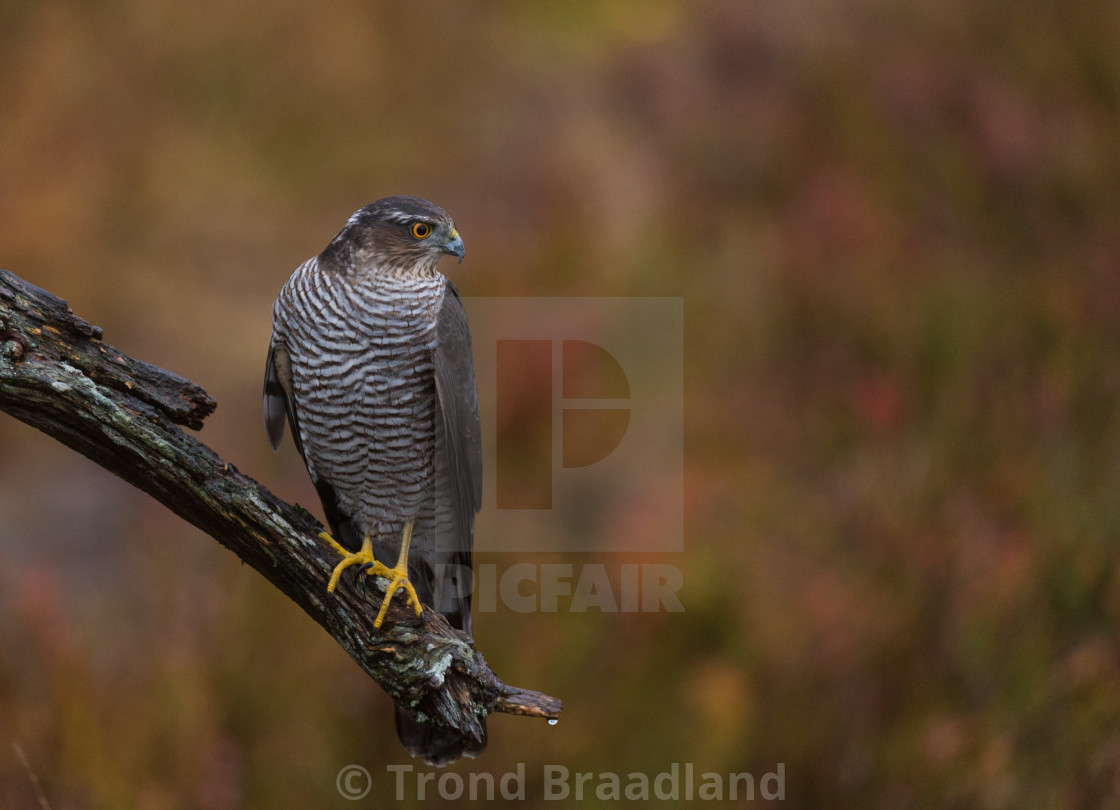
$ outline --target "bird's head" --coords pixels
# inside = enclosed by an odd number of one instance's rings
[[[461,261],[464,255],[464,245],[450,216],[441,208],[423,199],[410,196],[394,196],[379,200],[358,210],[320,256],[320,262],[341,273],[370,271],[398,276],[429,276],[434,275],[439,258],[446,254],[454,255]]]

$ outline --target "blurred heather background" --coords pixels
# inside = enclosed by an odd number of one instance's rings
[[[316,502],[291,445],[273,455],[260,428],[259,393],[272,299],[294,266],[324,246],[354,209],[387,193],[414,192],[446,207],[465,236],[468,260],[452,272],[465,296],[683,296],[685,319],[685,552],[623,557],[680,566],[684,614],[483,613],[475,629],[486,658],[507,681],[562,696],[567,710],[559,726],[497,715],[486,755],[455,769],[500,773],[527,762],[527,807],[541,802],[540,765],[653,775],[672,762],[695,762],[698,773],[785,770],[787,807],[1113,807],[1120,779],[1120,7],[1113,2],[670,2],[666,0],[434,3],[115,0],[107,3],[0,3],[0,266],[60,295],[122,350],[200,382],[220,403],[199,438],[291,501]],[[317,625],[221,546],[91,463],[7,416],[0,416],[0,808],[39,807],[38,788],[53,808],[345,807],[334,786],[341,766],[362,763],[376,780],[366,807],[392,799],[387,763],[407,762],[392,733],[389,702]],[[581,554],[560,561],[618,563],[619,556]],[[487,555],[501,570],[519,556]]]

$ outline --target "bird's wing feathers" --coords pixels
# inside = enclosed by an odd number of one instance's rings
[[[285,416],[290,425],[292,434],[297,450],[306,462],[300,436],[297,410],[292,392],[292,374],[290,358],[285,346],[274,339],[269,348],[263,394],[263,410],[264,424],[271,447],[277,451],[284,435]]]
[[[482,500],[482,454],[480,418],[471,339],[466,313],[457,290],[449,280],[437,321],[438,343],[433,355],[436,386],[441,415],[437,428],[444,436],[445,456],[437,461],[437,486],[446,487],[450,493],[453,517],[451,536],[437,538],[437,546],[454,565],[446,569],[443,580],[437,583],[438,593],[448,588],[460,596],[449,610],[441,610],[452,625],[471,635],[470,596],[474,520]],[[398,736],[406,749],[415,756],[421,756],[431,764],[443,766],[463,756],[476,757],[486,748],[486,726],[482,722],[482,740],[475,740],[444,728],[416,720],[398,707],[396,713]],[[437,594],[438,604],[447,605],[447,600]],[[465,583],[455,579],[461,575],[468,577]]]
[[[480,418],[471,339],[466,313],[457,290],[449,280],[437,323],[438,344],[434,353],[434,365],[438,398],[447,432],[450,469],[458,504],[470,518],[469,525],[473,525],[473,517],[482,505],[482,452]]]
[[[466,314],[457,290],[449,281],[437,321],[438,341],[433,354],[436,388],[442,418],[438,427],[444,438],[445,456],[437,460],[437,486],[445,488],[450,497],[451,529],[437,537],[437,548],[444,559],[455,564],[446,576],[460,576],[471,566],[475,515],[481,506],[482,482],[482,455],[480,419],[471,340]],[[437,592],[450,587],[455,593],[464,595],[457,616],[447,615],[453,625],[470,633],[470,582],[453,581],[437,583]],[[437,603],[447,604],[445,599],[436,593]]]

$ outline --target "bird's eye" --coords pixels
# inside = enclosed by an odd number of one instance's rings
[[[417,221],[412,224],[410,228],[410,232],[413,237],[417,239],[422,239],[428,236],[431,232],[432,228],[427,222]]]

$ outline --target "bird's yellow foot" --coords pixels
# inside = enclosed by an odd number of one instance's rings
[[[413,606],[418,616],[422,615],[422,607],[416,591],[407,576],[407,556],[411,538],[412,522],[405,526],[402,536],[401,552],[396,566],[392,570],[374,558],[371,538],[367,535],[364,539],[362,548],[356,553],[350,552],[324,532],[319,535],[337,550],[344,558],[334,569],[327,590],[333,594],[343,570],[353,565],[360,565],[363,577],[373,574],[388,579],[389,583],[378,614],[374,623],[375,628],[380,628],[386,614],[390,601],[397,590],[404,590],[407,595],[407,603]]]
[[[321,532],[319,536],[330,544],[344,558],[334,569],[327,588],[328,593],[333,593],[344,570],[353,565],[358,565],[363,567],[365,571],[392,578],[392,571],[374,558],[371,539],[367,536],[363,542],[362,548],[356,553],[347,550],[325,532]]]

